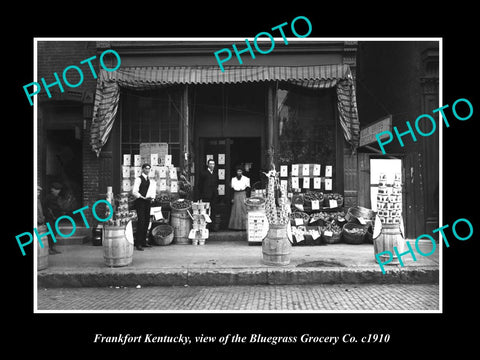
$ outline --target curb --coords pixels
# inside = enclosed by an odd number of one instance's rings
[[[365,284],[369,283],[384,284],[439,284],[439,268],[420,267],[407,269],[403,268],[390,269],[384,274],[377,269],[367,268],[339,268],[259,268],[253,269],[247,268],[193,269],[179,269],[107,271],[77,271],[73,270],[58,272],[39,271],[37,277],[37,286],[45,288],[105,287],[112,286],[134,287],[138,285],[145,286],[224,286],[247,285],[292,285],[315,284]]]

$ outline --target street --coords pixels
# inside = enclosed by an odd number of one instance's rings
[[[345,310],[378,311],[392,310],[397,311],[422,310],[439,310],[439,286],[430,284],[411,285],[399,284],[344,284],[332,285],[321,284],[317,285],[297,285],[277,286],[273,285],[247,286],[196,286],[174,287],[144,287],[140,288],[130,287],[82,288],[38,288],[38,310],[148,310],[152,311],[173,310],[189,311],[193,310],[261,310],[265,311],[288,310],[325,310],[341,311]]]

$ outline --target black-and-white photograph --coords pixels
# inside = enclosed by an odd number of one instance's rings
[[[118,312],[361,313],[441,313],[443,230],[450,240],[471,237],[469,220],[460,219],[444,230],[441,223],[442,179],[440,175],[442,133],[448,124],[471,117],[472,104],[462,97],[446,106],[441,100],[442,38],[309,38],[309,20],[299,16],[294,25],[268,32],[249,38],[35,38],[35,81],[24,86],[26,107],[33,103],[35,122],[35,146],[36,230],[16,239],[22,252],[33,246],[35,313],[80,312]]]

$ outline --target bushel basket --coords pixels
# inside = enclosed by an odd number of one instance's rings
[[[158,245],[163,246],[171,244],[172,241],[174,236],[173,227],[167,224],[163,224],[156,226],[152,231],[152,237],[155,244]]]
[[[369,227],[362,225],[354,223],[348,223],[343,226],[342,235],[344,242],[348,244],[362,244],[364,241],[365,236]]]

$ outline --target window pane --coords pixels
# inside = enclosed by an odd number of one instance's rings
[[[285,88],[277,90],[277,112],[279,124],[279,160],[281,164],[302,163],[320,163],[323,170],[325,165],[335,165],[335,156],[336,136],[334,114],[334,98],[330,89],[322,90],[314,90],[295,88]]]
[[[179,165],[180,153],[179,137],[180,115],[178,111],[180,104],[181,97],[178,89],[169,88],[152,91],[139,91],[123,90],[121,95],[122,107],[122,150],[124,153],[139,154],[140,143],[145,142],[165,142],[169,144],[169,152],[172,156],[174,165]]]

